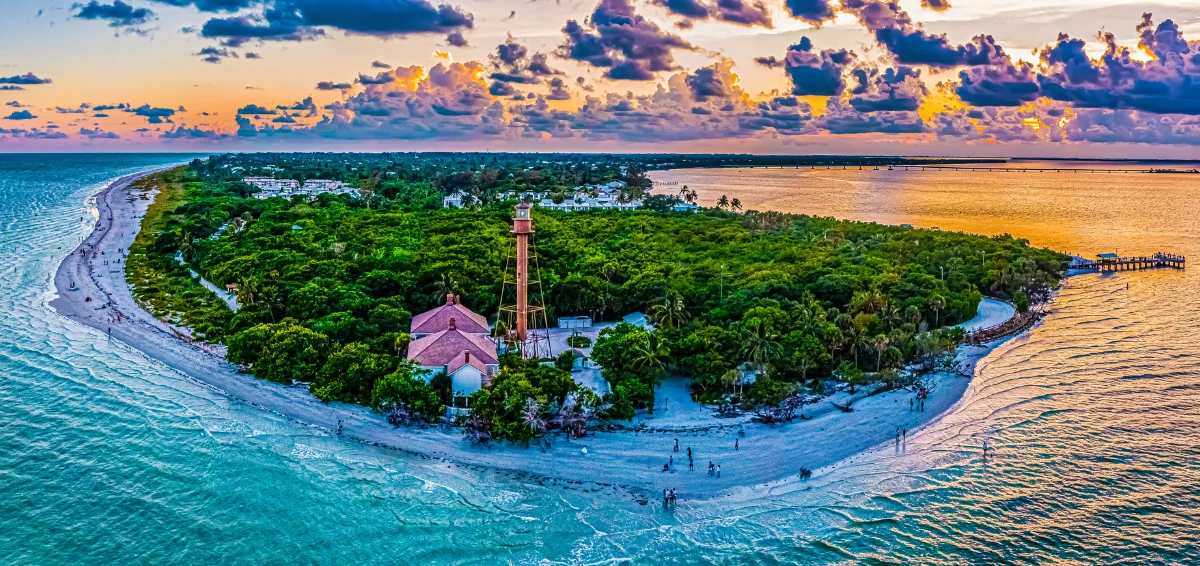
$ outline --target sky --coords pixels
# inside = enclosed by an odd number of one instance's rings
[[[0,0],[0,151],[401,151],[446,150],[631,152],[698,152],[1192,159],[1200,146],[1200,2],[1128,4],[1103,0],[452,0]]]

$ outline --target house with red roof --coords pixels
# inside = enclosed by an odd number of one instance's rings
[[[446,330],[451,319],[455,319],[460,330],[465,332],[486,335],[490,333],[490,327],[486,318],[461,305],[459,297],[452,293],[446,295],[446,303],[432,310],[414,316],[411,322],[410,333],[414,339]]]
[[[462,306],[456,295],[448,295],[446,304],[427,312],[414,316],[410,332],[415,339],[408,346],[407,359],[416,363],[420,369],[427,370],[430,377],[442,374],[450,376],[455,408],[467,408],[467,398],[474,392],[489,384],[491,376],[499,370],[497,346],[489,337],[490,329],[485,318]]]

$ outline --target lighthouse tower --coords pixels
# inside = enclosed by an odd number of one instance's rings
[[[535,254],[531,256],[530,247],[534,232],[530,215],[531,205],[521,202],[515,207],[512,232],[515,237],[516,250],[507,263],[502,288],[499,321],[504,331],[502,351],[517,351],[525,358],[552,358],[547,315],[543,305],[539,272]]]

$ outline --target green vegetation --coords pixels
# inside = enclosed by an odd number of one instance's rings
[[[567,344],[573,348],[586,348],[591,346],[592,342],[589,337],[581,335],[574,336],[567,337]]]
[[[735,391],[768,402],[802,385],[818,389],[825,380],[894,380],[892,369],[914,361],[931,368],[952,352],[962,333],[937,329],[971,318],[984,294],[1038,304],[1055,288],[1066,257],[1008,236],[986,237],[767,212],[712,210],[690,213],[639,211],[554,212],[535,208],[536,243],[549,318],[581,314],[608,321],[634,311],[648,312],[657,329],[651,332],[625,324],[603,332],[592,353],[612,387],[610,416],[627,419],[637,409],[653,410],[653,386],[668,371],[692,377],[696,397],[714,402]],[[511,202],[467,209],[430,209],[443,192],[467,187],[485,197],[522,184],[562,184],[581,175],[641,182],[637,168],[581,167],[563,161],[549,164],[471,162],[470,171],[455,171],[452,160],[392,176],[394,166],[341,163],[336,169],[369,185],[369,200],[323,195],[314,201],[254,200],[226,166],[264,159],[250,155],[198,162],[168,178],[172,196],[159,202],[136,249],[145,255],[130,273],[142,301],[229,346],[229,358],[265,380],[308,382],[321,399],[380,405],[376,387],[400,370],[411,314],[439,305],[447,291],[460,292],[467,307],[488,315],[495,313],[506,254],[511,247]],[[472,403],[490,434],[504,439],[527,439],[513,420],[519,408],[491,396],[499,391],[535,399],[541,411],[564,400],[547,376],[508,368],[523,379],[500,378]],[[238,283],[239,312],[215,309],[211,295],[187,301],[199,287],[173,259],[177,249],[197,272],[216,284]],[[449,400],[446,387],[410,393],[398,377],[386,401],[405,404],[410,414]],[[746,366],[770,380],[747,391],[737,385]],[[335,166],[327,164],[310,174],[325,175]]]
[[[570,373],[559,368],[543,366],[534,361],[523,360],[513,356],[507,356],[502,360],[502,369],[492,380],[492,387],[479,390],[471,395],[469,402],[472,412],[471,418],[466,420],[464,433],[480,439],[484,434],[496,439],[515,442],[528,441],[552,428],[567,430],[578,436],[582,435],[591,416],[592,408],[598,404],[595,394],[589,390],[581,387],[570,377]]]
[[[199,183],[182,168],[140,179],[132,187],[141,193],[138,198],[154,198],[142,221],[142,228],[131,247],[125,268],[135,298],[147,311],[164,320],[191,328],[198,336],[215,342],[223,340],[232,314],[228,306],[194,279],[187,268],[175,258],[181,251],[185,259],[190,257],[195,248],[196,239],[211,234],[229,215],[228,204],[217,206],[206,212],[190,207],[189,202],[213,201],[214,192],[204,183]],[[157,197],[152,196],[155,190],[159,191]]]

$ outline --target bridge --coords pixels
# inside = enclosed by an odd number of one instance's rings
[[[1105,254],[1113,257],[1102,257],[1097,260],[1088,260],[1078,259],[1069,266],[1073,269],[1098,270],[1102,272],[1139,270],[1163,267],[1167,267],[1179,269],[1184,269],[1186,265],[1186,258],[1180,255],[1165,253],[1157,253],[1150,256],[1126,257],[1117,257],[1113,254]]]

